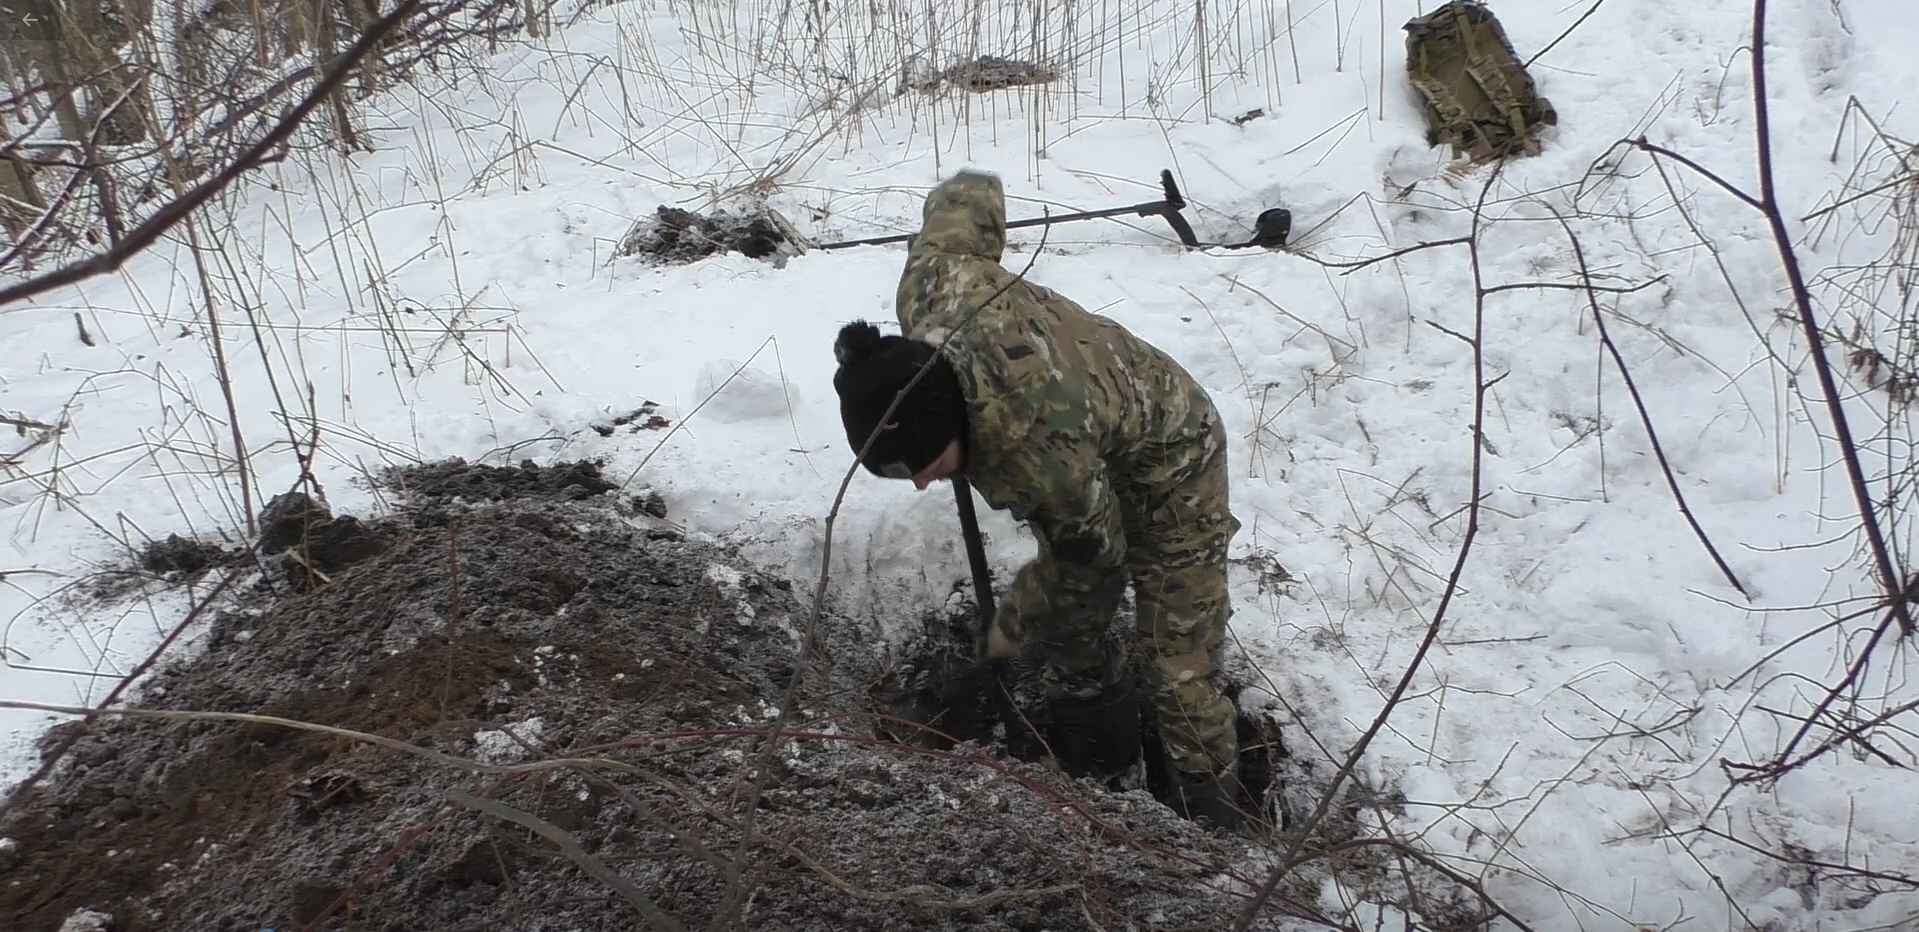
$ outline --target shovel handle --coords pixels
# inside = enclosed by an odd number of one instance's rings
[[[950,480],[955,492],[957,507],[966,551],[971,570],[979,622],[978,632],[983,638],[990,629],[996,609],[990,576],[969,483],[962,477],[955,476]]]

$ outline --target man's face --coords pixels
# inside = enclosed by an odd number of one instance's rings
[[[961,449],[959,440],[952,440],[938,458],[918,473],[911,477],[917,489],[922,491],[933,482],[949,478],[959,472],[961,465]]]

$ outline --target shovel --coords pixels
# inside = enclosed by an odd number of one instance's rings
[[[1219,247],[1224,248],[1284,248],[1290,234],[1292,219],[1290,211],[1284,208],[1269,208],[1258,215],[1252,238],[1243,243],[1207,243],[1199,240],[1191,226],[1180,212],[1187,206],[1170,170],[1161,170],[1160,179],[1163,197],[1159,200],[1121,207],[1031,218],[1007,222],[1006,229],[1013,229],[1082,220],[1127,216],[1159,216],[1165,220],[1182,243],[1189,248]],[[863,245],[880,245],[910,241],[916,234],[895,235],[822,244],[816,248],[828,250]],[[970,501],[962,507],[962,516],[970,512]],[[983,608],[991,603],[981,602]]]
[[[955,476],[949,479],[954,489],[963,538],[971,571],[977,609],[975,621],[971,628],[976,666],[975,673],[961,681],[979,684],[977,688],[990,689],[990,705],[1006,727],[1008,744],[1012,743],[1015,728],[1023,719],[1015,704],[1006,678],[1007,660],[987,658],[987,642],[996,611],[990,569],[987,564],[970,485],[963,477]]]
[[[963,477],[955,476],[949,478],[954,490],[965,547],[971,570],[977,608],[976,626],[973,630],[978,657],[983,663],[985,658],[985,640],[990,631],[996,608],[990,576],[969,483]]]

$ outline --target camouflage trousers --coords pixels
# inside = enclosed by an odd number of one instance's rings
[[[1105,691],[1131,670],[1130,650],[1142,653],[1162,741],[1178,769],[1192,774],[1223,774],[1237,764],[1236,708],[1219,690],[1219,656],[1231,611],[1226,574],[1228,545],[1241,524],[1228,511],[1228,472],[1224,432],[1216,413],[1209,418],[1207,442],[1151,449],[1112,474],[1127,539],[1125,571],[1115,573],[1084,597],[1069,601],[1053,600],[1054,610],[1032,633],[1042,656],[1048,693],[1056,697],[1090,697]],[[1130,637],[1115,638],[1111,622],[1130,577],[1138,609]]]

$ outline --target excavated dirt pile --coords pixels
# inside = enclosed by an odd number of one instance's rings
[[[201,653],[153,676],[140,708],[259,714],[376,735],[423,750],[417,754],[340,735],[259,722],[112,717],[80,737],[53,776],[0,818],[0,926],[12,932],[250,932],[280,930],[555,932],[711,927],[719,914],[739,914],[738,928],[793,930],[1224,928],[1242,900],[1223,873],[1242,847],[1177,819],[1142,790],[1115,794],[970,744],[941,747],[899,740],[876,717],[876,690],[891,674],[873,631],[829,615],[814,646],[802,645],[807,608],[790,583],[760,574],[721,548],[688,541],[648,510],[620,500],[591,464],[503,469],[451,463],[390,474],[399,508],[379,519],[336,518],[312,501],[281,501],[270,527],[280,549],[260,575],[217,551],[182,561],[181,572],[212,565],[261,577],[244,602],[213,619]],[[759,770],[764,735],[796,674],[802,672],[792,738]]]

